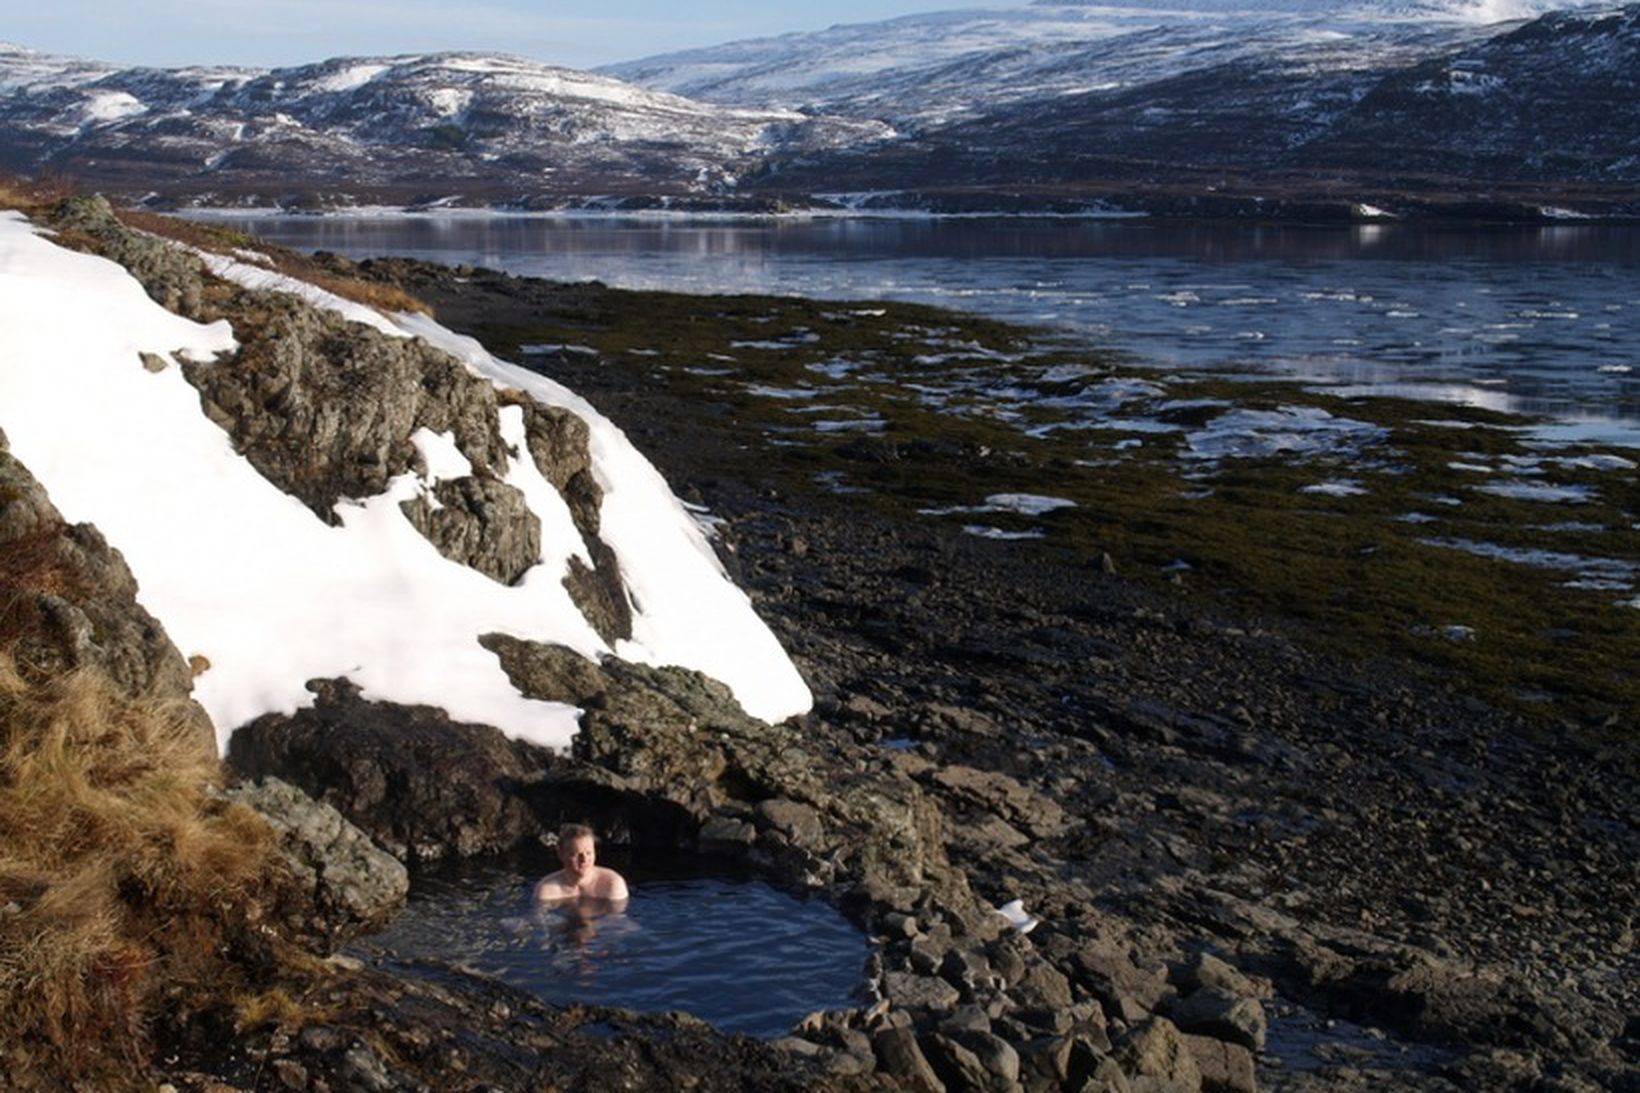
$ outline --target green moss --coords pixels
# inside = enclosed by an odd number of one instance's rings
[[[1040,332],[922,307],[747,296],[711,297],[608,291],[577,293],[575,307],[526,327],[494,326],[473,331],[504,356],[529,343],[584,343],[599,349],[623,384],[716,408],[727,442],[696,457],[700,474],[760,478],[768,488],[795,493],[816,490],[817,474],[870,490],[849,501],[904,517],[1046,530],[1051,547],[1112,556],[1122,573],[1205,603],[1284,623],[1304,640],[1344,657],[1393,657],[1413,670],[1451,677],[1467,690],[1547,716],[1598,719],[1640,708],[1640,611],[1614,605],[1619,593],[1563,587],[1573,574],[1484,558],[1428,542],[1437,537],[1640,562],[1640,479],[1633,473],[1545,465],[1543,479],[1597,490],[1588,504],[1554,504],[1489,495],[1476,487],[1505,476],[1458,469],[1451,465],[1559,455],[1526,447],[1523,419],[1480,409],[1383,398],[1339,399],[1300,384],[1166,374]],[[1218,399],[1237,407],[1313,406],[1387,431],[1365,458],[1243,459],[1211,464],[1180,460],[1181,437],[1223,410],[1186,406],[1160,416],[1179,431],[1063,429],[1032,435],[1028,431],[1078,414],[1031,402],[1001,412],[991,389],[1033,387],[1046,398],[1072,398],[1107,375],[1155,383],[1172,399]],[[1000,491],[1068,497],[1079,507],[1032,519],[999,514],[916,517],[919,509],[975,504]],[[880,418],[879,433],[820,432],[815,419]],[[1335,476],[1357,481],[1366,493],[1342,498],[1300,490]],[[1043,383],[1044,369],[1080,365],[1087,377]],[[753,388],[812,389],[812,399],[775,398]],[[1567,519],[1600,525],[1601,532],[1544,530]],[[1442,632],[1453,624],[1473,628],[1473,638],[1453,641]],[[1179,560],[1191,566],[1178,585],[1166,569]],[[842,378],[810,367],[856,366]],[[1425,525],[1401,519],[1413,511],[1436,517]]]

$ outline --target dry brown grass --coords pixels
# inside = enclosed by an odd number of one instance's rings
[[[0,209],[11,209],[29,213],[41,211],[74,194],[73,186],[61,179],[49,176],[27,179],[0,173]]]
[[[128,699],[97,673],[78,671],[40,682],[23,678],[9,656],[0,656],[0,1081],[0,1088],[58,1088],[63,1083],[141,1069],[151,1020],[161,1007],[193,1007],[222,997],[240,977],[232,964],[280,883],[272,834],[259,816],[213,797],[220,764],[180,704]]]
[[[248,250],[265,256],[270,267],[279,272],[315,285],[345,299],[386,312],[415,312],[430,314],[431,310],[427,304],[394,285],[337,275],[297,252],[273,245],[241,232],[209,224],[137,210],[117,210],[117,217],[127,226],[209,252],[242,259],[235,251]]]

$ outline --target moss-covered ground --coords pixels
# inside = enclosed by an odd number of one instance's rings
[[[1157,371],[1051,333],[913,305],[632,292],[563,285],[542,306],[464,317],[460,323],[498,353],[580,384],[602,375],[602,386],[673,396],[715,419],[728,440],[696,459],[700,473],[749,478],[788,495],[845,489],[852,503],[912,515],[930,509],[983,506],[989,495],[1018,492],[1068,499],[1076,505],[1041,515],[969,511],[919,517],[1042,537],[1046,545],[1083,553],[1092,567],[1107,553],[1119,572],[1231,614],[1284,627],[1337,655],[1391,657],[1413,670],[1446,675],[1467,691],[1558,721],[1629,728],[1640,710],[1640,607],[1631,606],[1640,565],[1640,454],[1622,449],[1535,446],[1530,421],[1473,408],[1386,398],[1348,398],[1291,382]],[[1609,560],[1604,587],[1571,587],[1590,570],[1507,561],[1461,549],[1459,542]],[[1224,415],[1249,410],[1273,413],[1272,428],[1227,430],[1246,454],[1221,457],[1192,450]],[[1506,495],[1519,484],[1582,488],[1582,499],[1553,501]],[[1311,449],[1294,453],[1267,439],[1285,432]],[[1321,483],[1347,483],[1349,493],[1305,492]]]

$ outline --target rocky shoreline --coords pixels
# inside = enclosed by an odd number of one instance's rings
[[[310,681],[311,707],[244,725],[231,740],[232,798],[265,816],[287,862],[278,897],[249,916],[233,957],[245,980],[231,997],[170,1007],[157,1023],[158,1080],[176,1089],[779,1089],[1067,1090],[1640,1089],[1633,917],[1640,871],[1632,797],[1637,767],[1626,670],[1576,688],[1576,652],[1534,673],[1557,689],[1552,705],[1523,701],[1509,670],[1486,682],[1470,670],[1489,661],[1410,654],[1399,638],[1340,644],[1351,618],[1248,610],[1232,579],[1265,570],[1203,564],[1200,577],[1152,571],[1179,535],[1272,534],[1285,512],[1152,520],[1159,471],[997,448],[984,416],[918,416],[887,400],[863,405],[818,447],[768,406],[791,392],[722,387],[727,341],[762,367],[830,368],[849,354],[918,366],[957,345],[956,382],[1008,366],[1033,333],[922,308],[620,293],[412,263],[333,263],[331,272],[408,290],[459,329],[564,381],[619,423],[714,529],[720,557],[779,635],[818,697],[812,715],[772,727],[745,716],[724,686],[685,670],[590,662],[562,648],[491,634],[482,638],[518,691],[585,711],[570,754],[554,754],[428,708],[371,703],[346,679]],[[876,942],[853,1009],[813,1014],[773,1044],[724,1034],[689,1018],[549,1005],[464,969],[350,939],[394,912],[419,864],[528,846],[569,818],[593,820],[617,844],[738,857],[774,884],[827,897]],[[49,522],[77,566],[96,570],[86,603],[137,623],[100,626],[41,596],[63,629],[35,628],[79,664],[135,648],[140,669],[180,690],[185,665],[134,601],[131,576],[89,529],[66,528],[20,466],[0,526],[11,549]],[[155,297],[186,310],[247,305],[94,202],[59,214],[60,231],[130,267]],[[982,532],[919,509],[1087,470],[1129,483],[1094,527],[993,512]],[[241,394],[197,369],[204,402],[262,441],[244,446],[276,477],[314,430],[276,427],[306,402]],[[352,357],[353,342],[294,302],[250,298],[289,322],[235,325],[248,350],[281,365]],[[327,416],[334,474],[371,474],[369,421]],[[424,377],[446,376],[446,360],[406,342]],[[1037,923],[1027,934],[995,911],[1015,899]],[[466,551],[464,524],[433,542]],[[1415,422],[1409,450],[1440,446]],[[1291,475],[1272,465],[1280,497],[1296,493]],[[1614,513],[1632,501],[1610,485]]]
[[[589,816],[630,844],[739,853],[777,883],[825,893],[879,941],[858,1010],[816,1016],[773,1047],[665,1019],[550,1010],[492,983],[363,948],[330,991],[355,1007],[354,1024],[293,1016],[246,1035],[259,1069],[346,1088],[448,1088],[455,1059],[414,1043],[462,1040],[462,1087],[1107,1089],[1640,1089],[1633,917],[1637,887],[1632,724],[1574,733],[1476,698],[1458,677],[1411,670],[1387,655],[1350,660],[1315,652],[1278,624],[1206,609],[1050,542],[998,541],[861,505],[848,495],[771,480],[727,425],[733,409],[654,384],[641,358],[562,352],[542,367],[590,399],[634,436],[680,493],[713,513],[722,556],[788,646],[819,699],[805,723],[763,728],[700,676],[615,665],[592,671],[544,648],[517,650],[508,671],[528,694],[573,700],[589,711],[571,757],[550,756],[474,726],[448,734],[436,711],[412,712],[429,746],[381,747],[407,715],[327,686],[313,710],[241,730],[232,759],[243,774],[278,774],[330,802],[404,859],[482,852],[535,839],[561,816]],[[380,269],[429,302],[447,324],[485,336],[537,327],[545,298],[574,311],[576,290],[422,266]],[[1016,898],[1041,922],[1027,937],[990,908]],[[370,1056],[386,1084],[351,1076]]]

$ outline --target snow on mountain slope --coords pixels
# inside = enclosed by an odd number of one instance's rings
[[[909,124],[936,125],[994,104],[1133,86],[1211,63],[1252,56],[1291,57],[1296,64],[1357,68],[1393,63],[1491,34],[1499,21],[1528,18],[1550,8],[1592,6],[1592,0],[1558,4],[1540,0],[1443,0],[1338,4],[1309,0],[1135,0],[1122,4],[1039,2],[1025,7],[945,11],[741,42],[624,62],[600,70],[640,84],[714,102],[818,109]]]
[[[175,366],[183,359],[207,362],[236,347],[227,321],[201,326],[163,310],[121,266],[55,246],[17,214],[0,213],[0,423],[12,451],[45,486],[66,519],[94,523],[122,553],[139,582],[141,602],[161,620],[184,655],[204,656],[210,666],[195,680],[195,695],[212,716],[223,744],[234,728],[263,713],[293,710],[310,702],[306,680],[347,676],[372,700],[443,707],[453,719],[491,724],[518,738],[563,748],[577,728],[574,708],[522,698],[478,636],[492,632],[568,646],[592,657],[609,651],[561,583],[571,556],[583,552],[563,499],[535,467],[517,405],[502,405],[498,427],[513,451],[505,480],[523,494],[543,525],[540,561],[511,586],[447,559],[408,521],[400,502],[429,495],[439,478],[461,478],[470,469],[451,437],[423,429],[411,438],[422,454],[420,469],[393,477],[382,494],[343,501],[333,527],[257,472],[201,410],[200,396]],[[808,709],[808,690],[743,593],[728,581],[692,518],[619,430],[560,385],[503,362],[423,317],[373,317],[375,328],[451,347],[477,375],[584,417],[591,431],[593,470],[604,491],[601,538],[613,548],[634,610],[632,636],[613,651],[628,660],[696,668],[729,684],[747,711],[771,721]],[[273,284],[253,267],[219,263],[220,273],[267,287],[294,288],[311,301],[341,308],[341,303],[309,285]],[[156,372],[144,367],[142,351],[172,363]]]
[[[134,178],[214,177],[230,188],[237,176],[306,172],[339,186],[458,177],[551,183],[553,176],[573,174],[618,191],[621,178],[663,179],[683,191],[731,178],[740,164],[778,150],[806,150],[882,139],[892,134],[881,122],[819,118],[784,109],[743,109],[699,103],[598,75],[499,55],[454,53],[378,58],[343,58],[287,69],[126,69],[0,47],[0,164],[17,170],[68,169],[91,160],[105,173],[127,165]]]

